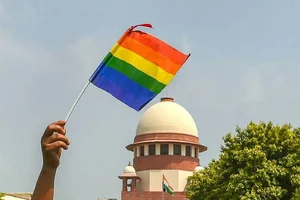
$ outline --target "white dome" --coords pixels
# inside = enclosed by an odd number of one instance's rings
[[[130,162],[129,165],[124,168],[123,174],[130,174],[135,175],[136,173],[136,171],[133,166],[131,166]]]
[[[196,168],[195,166],[194,173],[196,173],[204,169],[202,166],[198,165]]]
[[[154,105],[147,110],[143,115],[140,120],[136,131],[136,135],[141,135],[151,133],[179,133],[192,135],[198,137],[198,133],[196,125],[192,117],[187,110],[180,105],[172,101],[172,98],[163,98],[162,101]]]

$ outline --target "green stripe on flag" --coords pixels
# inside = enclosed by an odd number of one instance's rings
[[[115,57],[110,53],[105,57],[105,58],[103,62],[109,67],[114,69],[118,71],[128,77],[128,78],[144,87],[157,94],[158,94],[167,86],[150,76],[139,70],[135,67],[128,63],[120,59]]]
[[[174,194],[173,190],[169,187],[167,185],[163,184],[163,189],[168,192],[172,197]]]

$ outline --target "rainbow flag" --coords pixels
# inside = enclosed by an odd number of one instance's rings
[[[171,81],[190,55],[191,54],[186,55],[172,47],[164,42],[153,36],[144,32],[134,29],[139,26],[152,28],[152,24],[140,24],[129,28],[112,48],[90,78],[91,83],[109,93],[119,100],[135,110],[139,111],[163,90]]]

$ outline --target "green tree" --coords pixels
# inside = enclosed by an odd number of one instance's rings
[[[3,200],[3,198],[5,195],[5,193],[1,193],[0,191],[0,200]]]
[[[257,124],[251,122],[245,129],[237,127],[235,137],[230,133],[223,136],[224,144],[221,148],[221,153],[218,160],[214,160],[204,169],[189,178],[188,197],[192,200],[269,200],[300,200],[300,128],[294,128],[288,124],[282,126],[261,122]]]

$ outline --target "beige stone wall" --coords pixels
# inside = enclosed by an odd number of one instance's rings
[[[137,174],[141,179],[142,180],[137,183],[138,188],[137,186],[138,191],[152,191],[161,192],[162,190],[162,179],[163,173],[171,186],[173,187],[174,191],[179,192],[184,192],[186,187],[187,182],[187,178],[192,175],[193,172],[180,170],[144,170],[146,171],[141,171],[137,172]]]

